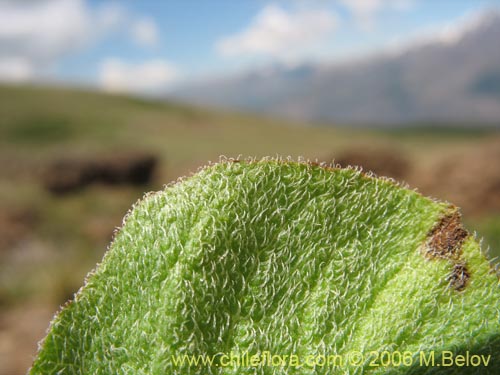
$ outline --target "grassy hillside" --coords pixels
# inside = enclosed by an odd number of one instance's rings
[[[368,151],[367,163],[376,161],[382,151],[389,156],[370,167],[381,174],[391,173],[427,194],[442,199],[448,199],[463,207],[469,228],[479,230],[493,249],[492,254],[500,254],[500,215],[497,203],[498,189],[495,165],[500,143],[500,136],[492,131],[440,131],[431,126],[410,132],[359,130],[332,126],[290,123],[278,119],[244,114],[215,112],[176,104],[62,88],[2,86],[0,90],[0,305],[0,331],[4,322],[14,321],[0,338],[11,343],[0,347],[0,358],[10,359],[3,369],[0,364],[0,374],[17,372],[27,363],[46,327],[48,316],[80,286],[85,275],[101,258],[116,226],[120,226],[122,218],[133,203],[147,191],[160,189],[162,185],[195,171],[201,165],[218,160],[220,155],[235,157],[278,155],[331,161],[335,157],[349,161],[348,152]],[[93,184],[77,192],[61,196],[52,194],[44,188],[43,177],[46,170],[54,161],[66,158],[98,158],[126,152],[147,152],[156,156],[158,165],[153,182],[146,186],[114,186]],[[27,321],[36,323],[28,334],[19,334],[18,327],[27,326]],[[398,165],[399,170],[388,168],[396,160],[406,160]],[[482,185],[494,187],[484,192],[480,189]],[[484,202],[485,195],[494,197]]]

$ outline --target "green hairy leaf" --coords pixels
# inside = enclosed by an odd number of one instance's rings
[[[223,161],[143,199],[129,212],[104,259],[75,296],[54,318],[31,369],[31,374],[424,374],[500,374],[500,345],[499,280],[476,240],[461,226],[458,208],[425,197],[390,180],[369,176],[353,169],[342,169],[309,163],[265,159],[261,161]],[[215,358],[212,364],[177,362],[187,358]]]

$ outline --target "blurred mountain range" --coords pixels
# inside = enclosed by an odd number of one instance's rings
[[[341,63],[329,64],[305,64],[293,67],[273,66],[230,77],[194,82],[177,90],[173,94],[177,99],[201,105],[274,114],[300,120],[323,121],[350,124],[396,124],[427,122],[475,124],[479,123],[500,126],[500,10],[488,10],[451,29],[428,34],[396,48],[389,48],[383,52]]]

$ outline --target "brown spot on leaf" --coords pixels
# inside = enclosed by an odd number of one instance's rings
[[[436,226],[432,229],[428,235],[427,248],[427,255],[432,258],[436,257],[440,258],[457,259],[460,257],[462,244],[468,236],[468,232],[463,226],[460,220],[460,214],[457,212],[443,217]]]
[[[429,233],[426,245],[426,256],[432,259],[439,258],[449,260],[453,267],[451,272],[447,279],[451,288],[457,291],[461,291],[465,288],[470,277],[470,273],[465,262],[461,259],[462,251],[462,246],[469,234],[460,221],[461,217],[459,212],[456,211],[448,215],[442,217]]]
[[[467,285],[468,279],[469,281],[470,276],[469,272],[465,263],[456,263],[453,267],[452,272],[447,279],[449,282],[451,287],[458,291],[464,290]]]

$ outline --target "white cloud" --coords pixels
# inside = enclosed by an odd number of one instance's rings
[[[129,16],[126,10],[121,6],[117,3],[105,3],[99,7],[96,11],[95,22],[98,29],[98,33],[103,34],[117,30],[121,29],[126,28],[129,22]]]
[[[101,64],[99,78],[101,87],[106,91],[123,93],[128,92],[133,92],[149,94],[160,92],[168,88],[178,77],[178,73],[174,66],[163,60],[153,60],[137,64],[131,64],[118,59],[107,59]]]
[[[224,38],[217,43],[216,48],[223,56],[263,55],[280,60],[293,60],[314,48],[328,37],[336,26],[336,17],[332,12],[323,10],[304,10],[289,12],[275,5],[269,5],[261,10],[247,29],[235,35]]]
[[[0,58],[0,81],[10,82],[14,82],[27,81],[33,78],[35,71],[36,67],[27,59],[19,57],[7,57],[5,58]]]
[[[339,0],[354,16],[359,25],[364,29],[369,29],[373,28],[377,14],[384,9],[390,9],[402,11],[410,9],[414,4],[414,0]]]
[[[6,2],[0,3],[0,65],[4,75],[9,72],[24,71],[24,74],[15,74],[11,77],[26,77],[29,70],[33,75],[35,70],[44,69],[57,59],[80,47],[86,42],[90,17],[81,0],[52,0],[50,1],[26,2]],[[19,67],[12,66],[17,60]]]
[[[22,81],[36,79],[48,73],[63,58],[81,50],[115,32],[124,30],[133,34],[129,38],[143,46],[150,46],[159,42],[159,36],[153,20],[144,18],[135,18],[117,3],[104,3],[95,8],[90,7],[84,0],[47,0],[25,1],[10,1],[0,0],[0,80],[7,81]]]
[[[159,41],[159,32],[156,24],[153,19],[147,18],[141,18],[133,23],[131,31],[134,39],[138,44],[144,46],[149,47],[153,47],[157,45]]]

